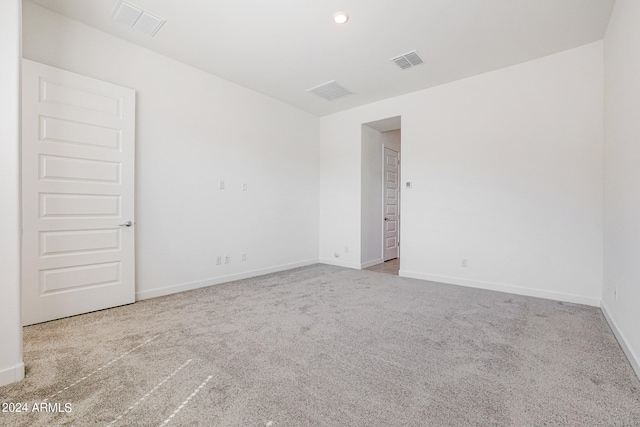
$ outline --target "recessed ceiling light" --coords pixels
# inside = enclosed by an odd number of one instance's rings
[[[337,12],[333,14],[333,18],[335,22],[339,24],[343,24],[347,22],[349,19],[349,17],[347,13],[343,12]]]

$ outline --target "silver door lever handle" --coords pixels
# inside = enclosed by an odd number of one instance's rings
[[[132,226],[132,221],[127,221],[123,224],[118,225],[122,227],[123,226],[129,227]]]

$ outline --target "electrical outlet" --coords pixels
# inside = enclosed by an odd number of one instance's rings
[[[242,189],[243,191],[247,191],[248,189],[248,185],[247,183],[243,183],[242,185]]]
[[[221,265],[222,263],[222,258],[221,256],[217,256],[216,259],[216,263],[217,265]]]
[[[468,259],[466,258],[462,258],[461,261],[461,267],[468,267]]]
[[[247,254],[243,252],[242,254],[241,252],[241,261],[246,261],[247,257]]]
[[[225,255],[225,264],[228,264],[230,261],[230,255]]]
[[[219,183],[219,189],[225,189],[225,182],[224,180],[220,180]]]

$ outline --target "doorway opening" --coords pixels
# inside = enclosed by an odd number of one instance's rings
[[[397,275],[400,267],[400,226],[401,197],[400,193],[401,155],[401,117],[397,116],[362,124],[361,175],[361,268]]]

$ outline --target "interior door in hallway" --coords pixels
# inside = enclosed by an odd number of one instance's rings
[[[134,182],[135,94],[134,90],[75,74],[24,59],[22,94],[22,190],[23,220],[22,265],[22,321],[26,325],[135,302],[134,252]]]
[[[399,256],[398,238],[399,234],[399,156],[397,151],[384,147],[384,233],[383,242],[384,240],[383,254],[384,262]]]

